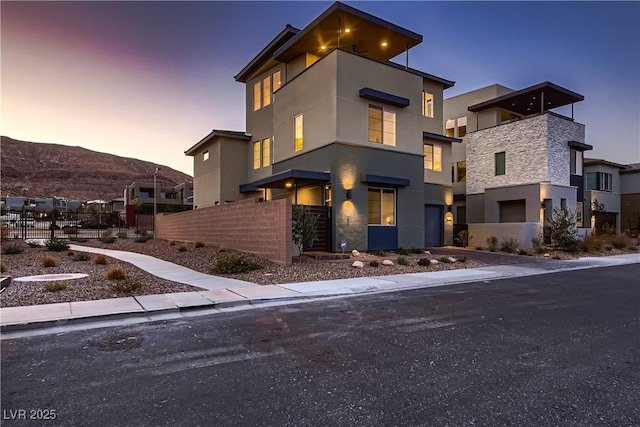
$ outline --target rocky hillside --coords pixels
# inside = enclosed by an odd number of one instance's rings
[[[0,143],[1,158],[0,169],[1,195],[43,197],[57,196],[72,199],[91,200],[101,198],[106,200],[122,197],[125,186],[135,181],[152,181],[156,164],[144,161],[89,150],[84,148],[53,144],[26,142],[2,136]],[[193,180],[191,176],[162,165],[157,177],[159,184],[170,185]]]

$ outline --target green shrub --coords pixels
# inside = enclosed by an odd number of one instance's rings
[[[405,249],[401,248],[403,247],[398,247],[395,251],[396,254],[404,256],[409,254],[409,251]]]
[[[195,241],[194,243],[194,247],[197,248],[205,247],[206,246],[204,242],[200,241]]]
[[[69,244],[67,241],[55,238],[48,240],[45,241],[45,245],[49,251],[58,252],[60,252],[65,251],[69,249]]]
[[[439,258],[439,261],[443,263],[451,263],[451,262],[450,258],[446,256],[443,256]]]
[[[373,260],[368,264],[372,267],[377,267],[379,266],[379,262],[375,260]]]
[[[400,265],[408,265],[409,263],[407,257],[403,255],[401,255],[397,257],[397,263]]]
[[[461,256],[457,258],[458,262],[466,263],[465,262],[467,261],[467,257],[465,256]]]
[[[144,287],[143,283],[139,281],[129,280],[120,280],[113,284],[112,287],[114,291],[119,293],[126,294],[130,294]]]
[[[2,250],[2,254],[6,255],[15,254],[19,254],[24,253],[25,249],[21,244],[15,243],[11,243],[9,244],[3,245]]]
[[[123,231],[124,232],[121,232],[117,233],[117,237],[120,239],[127,239],[128,237],[128,233]]]
[[[126,278],[126,273],[123,268],[118,267],[114,267],[109,270],[106,275],[107,279],[112,280],[125,280]]]
[[[102,242],[107,244],[111,244],[115,242],[117,238],[114,236],[106,236],[108,237],[103,237],[99,239]]]
[[[541,254],[547,251],[546,250],[546,249],[541,238],[540,238],[535,237],[531,239],[533,249],[536,254]]]
[[[368,253],[373,255],[383,257],[387,255],[387,254],[385,251],[381,250],[371,250],[373,251],[368,251]]]
[[[418,260],[417,264],[421,266],[430,266],[430,259],[428,258],[422,258]]]
[[[498,240],[497,237],[493,236],[491,236],[487,238],[487,244],[488,248],[491,252],[495,252],[497,249],[498,244]]]
[[[32,248],[37,248],[42,247],[42,245],[39,241],[35,240],[28,240],[30,241],[26,241],[27,245]]]
[[[50,256],[48,256],[43,259],[43,267],[48,268],[52,267],[56,267],[57,265],[56,259]]]
[[[75,261],[87,261],[91,259],[91,257],[88,253],[81,252],[77,254],[76,254],[73,259]]]
[[[578,234],[575,217],[575,213],[565,208],[560,209],[556,208],[553,212],[552,218],[549,219],[549,223],[544,228],[545,235],[549,236],[555,248],[561,250],[569,252],[575,252],[578,250],[580,242],[578,238]]]
[[[518,248],[517,253],[518,255],[522,255],[524,256],[528,255],[528,251],[525,249],[521,249],[523,248],[519,249]]]
[[[410,253],[415,254],[421,254],[425,251],[423,249],[417,248],[414,247],[409,250]]]
[[[211,270],[213,274],[235,274],[242,273],[262,268],[261,264],[242,255],[232,255],[216,261]]]
[[[51,283],[44,285],[44,289],[49,292],[58,292],[67,289],[68,285],[64,283]]]
[[[516,240],[518,239],[511,238],[507,238],[509,239],[504,239],[502,240],[500,249],[501,251],[509,253],[515,253],[520,243]]]

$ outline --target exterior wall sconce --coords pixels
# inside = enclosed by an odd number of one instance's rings
[[[347,189],[346,192],[346,200],[351,200],[352,198],[352,193],[351,189]]]
[[[451,212],[447,212],[445,215],[445,220],[448,224],[453,222],[453,214]]]
[[[450,213],[452,212],[452,205],[447,205],[447,212]]]

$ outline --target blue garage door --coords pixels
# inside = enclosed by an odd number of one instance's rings
[[[443,246],[443,223],[444,219],[443,214],[443,206],[439,205],[425,205],[425,228],[424,226],[425,234],[425,247]]]

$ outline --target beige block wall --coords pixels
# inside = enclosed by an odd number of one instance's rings
[[[168,240],[190,242],[198,240],[208,244],[252,253],[282,265],[291,265],[293,247],[291,230],[292,212],[291,200],[285,199],[261,203],[254,198],[229,204],[170,214],[157,214],[156,219],[156,238]]]

